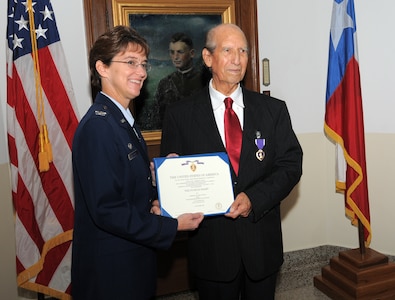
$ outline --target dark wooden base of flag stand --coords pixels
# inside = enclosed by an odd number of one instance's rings
[[[389,262],[388,257],[371,249],[367,248],[363,255],[359,249],[354,249],[340,252],[338,257],[331,258],[329,265],[322,267],[322,275],[314,277],[314,286],[320,290],[325,294],[332,299],[339,299],[343,300],[354,299],[364,300],[379,299],[395,299],[395,263]]]

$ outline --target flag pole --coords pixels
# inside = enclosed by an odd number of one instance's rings
[[[364,227],[362,223],[358,217],[358,228],[359,240],[359,244],[360,254],[363,255],[366,253],[366,250],[364,238]]]
[[[362,100],[360,82],[359,65],[356,41],[356,25],[354,9],[354,0],[333,0],[330,41],[325,120],[324,130],[327,135],[343,149],[342,157],[338,155],[336,187],[345,194],[346,214],[351,220],[352,225],[358,226],[359,249],[353,249],[341,251],[338,256],[330,259],[329,265],[323,267],[320,275],[314,277],[314,286],[333,299],[395,299],[395,264],[389,262],[388,257],[369,248],[371,237],[370,219],[366,165]]]

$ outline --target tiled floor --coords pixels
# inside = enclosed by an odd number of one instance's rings
[[[331,299],[317,289],[312,284],[307,286],[296,288],[284,291],[277,292],[275,298],[277,300],[320,300]],[[156,299],[161,300],[199,300],[198,295],[194,292],[182,292],[177,294],[159,297]]]
[[[285,261],[283,265],[277,281],[276,300],[324,300],[331,299],[315,287],[313,281],[315,276],[321,275],[321,269],[329,263],[330,258],[337,256],[340,251],[346,250],[345,248],[330,246],[322,246],[314,248],[285,253],[284,256]],[[197,292],[183,292],[178,294],[158,297],[157,300],[198,300]],[[389,257],[389,261],[394,261],[394,257]]]
[[[313,277],[321,274],[321,268],[328,262],[322,260],[323,255],[326,259],[327,250],[322,254],[323,249],[309,250],[304,250],[304,253],[298,252],[285,253],[284,257],[285,261],[278,278],[277,285],[276,300],[310,300],[320,299],[324,300],[326,299],[331,299],[313,286]],[[177,294],[159,297],[156,300],[197,300],[199,299],[196,292],[182,292]]]
[[[277,285],[275,300],[324,300],[331,299],[315,287],[313,281],[315,276],[321,275],[321,269],[329,263],[330,258],[337,256],[340,251],[348,250],[346,248],[331,246],[321,246],[314,248],[301,250],[299,251],[288,252],[284,254],[284,263],[279,274]],[[198,300],[198,294],[194,291],[186,291],[175,294],[157,297],[156,300]],[[395,260],[395,256],[389,256],[389,261],[393,263]]]
[[[275,300],[316,300],[321,300],[330,299],[325,295],[318,290],[311,286],[309,287],[304,287],[291,290],[282,292],[276,294]],[[171,295],[164,297],[156,298],[162,300],[197,300],[199,299],[196,293],[190,292],[182,292],[184,293],[179,293],[175,295]]]

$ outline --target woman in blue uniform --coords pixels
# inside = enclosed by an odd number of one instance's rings
[[[139,95],[150,68],[148,61],[149,48],[145,40],[135,31],[129,27],[117,26],[112,30],[100,36],[91,49],[89,60],[92,78],[92,84],[101,90],[96,97],[95,101],[81,121],[75,134],[72,148],[75,197],[75,214],[72,265],[72,295],[74,300],[125,299],[151,299],[155,296],[156,278],[156,249],[166,249],[170,247],[176,235],[177,230],[195,230],[203,218],[202,214],[184,214],[175,219],[159,216],[159,207],[151,202],[156,200],[155,188],[152,184],[152,175],[145,142],[128,107],[130,102]]]

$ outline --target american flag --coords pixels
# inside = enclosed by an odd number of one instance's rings
[[[49,0],[8,0],[7,49],[7,123],[9,153],[11,168],[12,194],[15,212],[17,282],[18,286],[62,299],[71,299],[70,292],[71,245],[74,214],[74,207],[72,179],[71,146],[74,133],[78,124],[78,115],[72,86],[58,32],[52,7]],[[39,140],[39,134],[44,132],[46,143],[52,147],[43,148],[43,144]],[[43,168],[37,157],[43,154],[46,160]]]
[[[333,7],[329,51],[329,57],[326,99],[326,110],[324,128],[326,135],[336,143],[337,151],[337,180],[336,184],[337,190],[345,194],[345,210],[353,225],[357,225],[359,220],[364,228],[364,237],[365,245],[369,246],[371,239],[371,231],[368,192],[363,113],[357,45],[356,24],[354,5],[353,0],[334,0]]]

